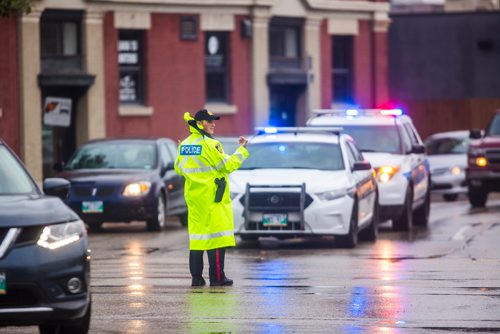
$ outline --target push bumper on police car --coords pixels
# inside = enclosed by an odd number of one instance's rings
[[[300,236],[313,236],[344,235],[348,234],[351,212],[344,208],[353,206],[353,197],[346,193],[340,194],[338,198],[327,201],[320,201],[316,194],[310,194],[305,191],[305,184],[295,185],[253,185],[247,184],[245,193],[236,195],[233,201],[233,207],[235,226],[235,234],[244,238],[271,237],[284,238]]]

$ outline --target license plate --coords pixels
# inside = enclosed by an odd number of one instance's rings
[[[101,201],[85,201],[83,202],[82,203],[82,212],[85,213],[103,213],[103,202]]]
[[[4,272],[0,272],[0,295],[6,294],[6,274]]]
[[[288,221],[287,220],[287,214],[263,214],[263,221],[262,221],[264,226],[286,226]]]

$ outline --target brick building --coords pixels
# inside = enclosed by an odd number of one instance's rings
[[[217,124],[217,135],[234,135],[251,132],[255,125],[303,125],[312,108],[326,108],[354,103],[362,107],[372,107],[386,101],[388,94],[387,69],[387,37],[389,4],[384,1],[342,0],[95,0],[37,0],[31,13],[20,17],[0,18],[0,71],[0,136],[17,151],[38,180],[50,175],[52,163],[66,160],[78,144],[93,138],[132,136],[166,136],[176,139],[188,134],[182,116],[185,111],[193,112],[203,107],[225,116]],[[46,115],[54,116],[53,101],[59,102],[57,123]]]

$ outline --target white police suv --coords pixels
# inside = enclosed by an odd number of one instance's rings
[[[402,113],[400,109],[385,110],[381,109],[360,110],[354,109],[345,110],[314,110],[315,115],[307,121],[308,126],[316,127],[333,126],[342,127],[342,132],[352,136],[365,157],[375,169],[377,175],[381,221],[391,219],[394,230],[408,230],[413,224],[426,226],[428,224],[430,208],[430,178],[429,165],[425,153],[425,147],[410,118]]]
[[[259,128],[257,134],[250,141],[247,147],[250,154],[240,168],[229,176],[235,223],[235,233],[245,240],[254,240],[260,237],[272,236],[277,238],[334,236],[335,244],[342,247],[351,248],[356,246],[359,232],[361,238],[368,240],[376,240],[378,232],[378,215],[377,184],[370,163],[365,160],[351,137],[340,133],[338,128]]]

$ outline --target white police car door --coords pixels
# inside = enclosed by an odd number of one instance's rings
[[[373,215],[373,211],[375,203],[376,187],[372,172],[372,170],[364,170],[362,171],[352,171],[352,174],[356,184],[356,189],[358,196],[358,225],[362,226],[371,222]],[[355,162],[360,161],[360,162],[365,160],[361,153],[354,144],[349,141],[346,141],[347,151],[351,170]]]
[[[410,177],[413,182],[414,187],[414,191],[413,196],[414,201],[424,198],[427,192],[429,187],[428,180],[428,167],[427,160],[425,154],[413,152],[409,154],[410,159],[411,171]],[[421,145],[422,143],[415,130],[410,123],[404,123],[402,128],[403,130],[409,138],[412,145]]]

